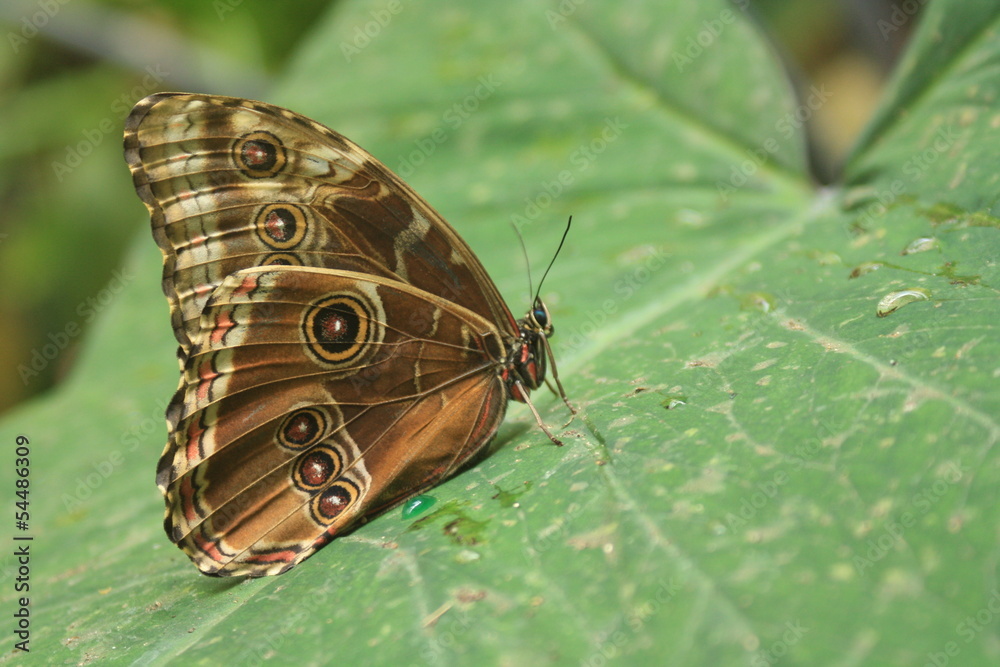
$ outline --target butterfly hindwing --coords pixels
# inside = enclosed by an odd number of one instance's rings
[[[491,438],[502,419],[508,396],[494,370],[504,353],[504,344],[478,315],[402,283],[354,273],[299,267],[270,267],[241,271],[224,280],[204,308],[182,379],[183,407],[160,465],[159,482],[168,502],[167,524],[172,536],[205,571],[246,574],[266,573],[292,565],[344,528],[451,474]]]

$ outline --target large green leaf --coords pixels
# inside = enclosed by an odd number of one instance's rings
[[[738,9],[720,1],[433,3],[341,2],[305,47],[273,100],[324,121],[359,141],[409,180],[469,240],[517,311],[528,304],[524,267],[508,222],[520,226],[536,268],[549,258],[569,213],[575,227],[543,290],[556,322],[555,352],[567,390],[582,410],[555,448],[516,407],[489,460],[432,491],[439,504],[415,522],[391,512],[343,538],[281,578],[238,582],[202,578],[162,534],[153,470],[163,436],[161,412],[177,378],[165,305],[158,296],[158,253],[144,231],[72,380],[54,395],[21,411],[2,425],[11,460],[16,433],[31,439],[32,654],[50,662],[230,663],[585,664],[988,665],[998,661],[997,507],[998,461],[997,219],[994,156],[1000,148],[995,3],[941,0],[930,4],[890,94],[848,166],[843,187],[815,189],[804,168],[802,124],[831,93],[818,88],[797,101],[764,42]],[[554,426],[566,417],[559,401],[541,397],[542,416]],[[17,611],[12,587],[6,587],[2,609]],[[12,490],[15,478],[6,465],[0,483]]]

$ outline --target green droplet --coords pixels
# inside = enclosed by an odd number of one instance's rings
[[[425,512],[437,502],[435,497],[428,495],[418,495],[407,501],[403,506],[401,514],[403,520],[407,520]]]

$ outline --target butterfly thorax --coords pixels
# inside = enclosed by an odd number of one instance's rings
[[[547,349],[547,339],[555,333],[547,309],[537,297],[532,307],[525,316],[517,321],[520,334],[511,346],[504,369],[501,375],[508,387],[511,399],[526,403],[528,391],[538,388],[545,380]]]

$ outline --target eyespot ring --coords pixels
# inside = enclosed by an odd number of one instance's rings
[[[278,250],[290,250],[299,245],[305,237],[308,229],[307,215],[301,207],[285,203],[268,204],[261,208],[255,219],[255,231],[257,236],[266,247]]]
[[[315,496],[310,504],[310,509],[314,520],[320,525],[329,526],[344,512],[356,503],[361,494],[358,486],[348,479],[339,479],[326,489]]]
[[[327,367],[342,368],[354,365],[367,351],[374,340],[379,324],[374,314],[374,308],[357,294],[337,293],[323,298],[313,303],[307,311],[302,324],[303,337],[309,351],[317,362]]]
[[[324,439],[330,431],[331,420],[324,410],[313,407],[296,410],[287,415],[277,430],[276,439],[278,445],[288,450],[297,452],[303,451]]]
[[[287,163],[287,151],[279,138],[270,132],[264,131],[256,131],[244,135],[237,139],[232,148],[232,158],[237,168],[246,176],[256,179],[273,177],[284,169]]]

